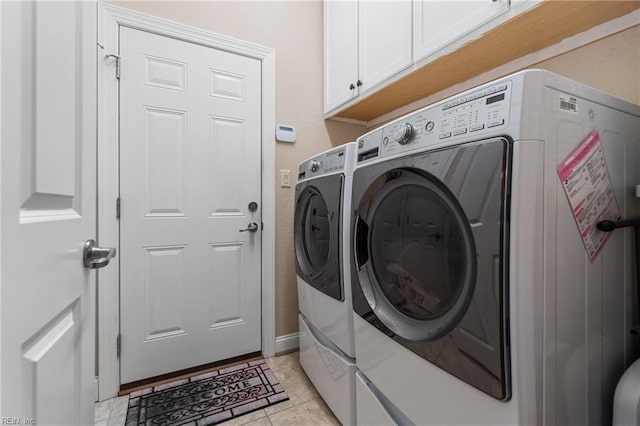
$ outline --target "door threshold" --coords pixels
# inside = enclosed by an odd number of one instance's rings
[[[202,365],[165,374],[120,385],[120,390],[117,396],[123,396],[133,392],[157,386],[181,379],[189,378],[197,375],[247,362],[263,358],[261,351],[252,353]]]

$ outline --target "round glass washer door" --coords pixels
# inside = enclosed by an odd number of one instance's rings
[[[331,238],[331,233],[329,217],[329,210],[325,201],[321,194],[312,187],[308,187],[301,196],[300,207],[299,205],[300,213],[296,218],[295,226],[298,231],[296,241],[296,250],[298,263],[305,276],[313,277],[321,272],[328,261],[329,257]]]
[[[337,174],[315,179],[311,182],[298,184],[296,188],[296,200],[294,224],[294,240],[296,259],[296,273],[309,285],[338,301],[344,301],[344,295],[340,273],[340,220],[343,179],[342,175]]]
[[[361,201],[356,220],[356,240],[354,257],[357,263],[357,274],[362,291],[374,313],[386,327],[399,336],[412,341],[426,341],[435,340],[449,333],[463,317],[473,295],[477,265],[473,236],[465,214],[452,193],[440,180],[426,173],[412,169],[396,169],[382,175],[371,184]]]

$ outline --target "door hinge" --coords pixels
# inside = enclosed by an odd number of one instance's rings
[[[108,54],[104,56],[107,58],[114,58],[116,62],[116,78],[119,79],[120,79],[121,72],[120,74],[121,66],[121,57],[118,55],[112,54]]]
[[[120,219],[121,209],[121,200],[119,196],[116,200],[116,219]]]
[[[120,358],[121,354],[121,337],[120,333],[117,337],[116,341],[116,345],[117,357]]]

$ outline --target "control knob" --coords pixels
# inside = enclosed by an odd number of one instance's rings
[[[414,131],[413,126],[409,123],[402,123],[398,129],[392,134],[392,138],[401,145],[405,145],[410,141],[413,136]]]
[[[316,172],[319,170],[320,166],[320,162],[316,160],[312,160],[310,169],[311,169],[312,172]]]

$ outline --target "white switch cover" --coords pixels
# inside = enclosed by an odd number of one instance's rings
[[[287,188],[291,187],[291,171],[289,170],[282,170],[281,168],[280,173],[280,186],[283,188]]]

